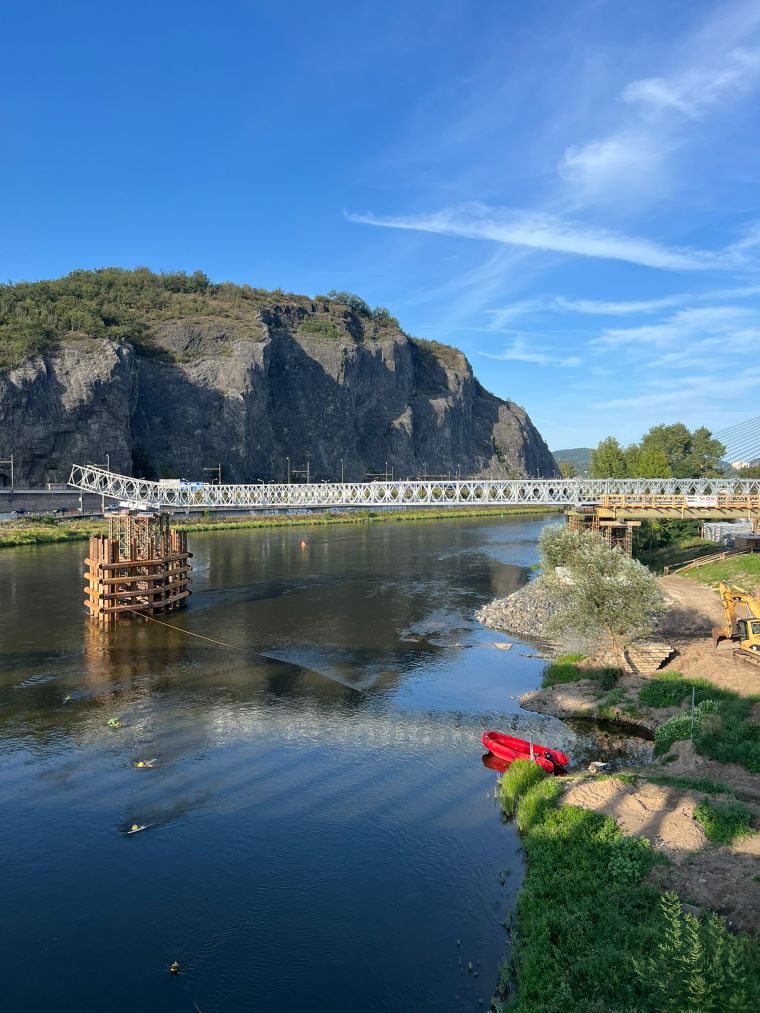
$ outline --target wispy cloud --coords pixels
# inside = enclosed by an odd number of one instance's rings
[[[477,203],[470,203],[432,213],[397,217],[381,217],[370,214],[348,214],[350,221],[387,228],[419,231],[462,238],[486,240],[543,251],[625,262],[669,271],[698,271],[733,266],[738,255],[731,250],[716,253],[688,248],[667,247],[645,238],[635,237],[562,219],[551,214],[495,207]]]
[[[759,7],[754,2],[716,5],[699,27],[676,48],[663,51],[659,58],[669,66],[666,74],[631,79],[618,94],[615,127],[608,132],[567,147],[557,165],[559,175],[587,198],[611,197],[624,191],[629,196],[648,190],[657,195],[666,189],[666,180],[677,185],[677,178],[671,169],[672,156],[688,144],[708,144],[707,120],[713,118],[712,130],[720,130],[726,110],[754,92],[760,85]]]
[[[687,308],[679,311],[667,319],[653,324],[636,327],[606,329],[592,344],[603,347],[618,347],[626,345],[665,347],[694,345],[695,341],[703,342],[707,339],[720,339],[723,344],[730,340],[732,347],[737,347],[740,342],[744,347],[748,336],[753,339],[760,339],[760,314],[753,308],[733,306],[717,306],[713,307]]]
[[[737,376],[731,383],[716,384],[715,377],[697,374],[681,378],[676,387],[671,380],[655,380],[644,390],[636,395],[591,403],[589,407],[599,410],[632,409],[643,412],[653,411],[665,413],[669,419],[681,412],[704,410],[705,400],[710,403],[735,401],[738,395],[760,389],[760,367],[750,367]]]
[[[518,337],[514,339],[513,343],[502,352],[498,354],[494,353],[480,352],[479,354],[490,359],[506,361],[515,361],[543,365],[548,365],[566,367],[574,367],[580,365],[582,360],[577,356],[564,356],[551,349],[542,349],[533,344],[528,345],[524,339]]]
[[[491,319],[487,330],[499,330],[515,320],[529,315],[568,312],[581,315],[610,317],[621,316],[649,315],[664,310],[696,303],[748,299],[760,294],[760,285],[729,288],[709,289],[702,292],[685,292],[648,300],[571,299],[560,296],[543,296],[517,301],[506,306],[489,309],[485,311]]]
[[[690,66],[667,77],[658,77],[636,80],[627,85],[621,96],[624,102],[654,112],[672,111],[689,118],[697,119],[704,115],[710,108],[738,98],[750,91],[760,80],[760,49],[735,48],[729,52],[716,54],[716,58],[703,65]]]

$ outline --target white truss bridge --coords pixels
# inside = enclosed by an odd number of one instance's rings
[[[585,503],[595,503],[607,495],[646,496],[747,496],[760,494],[759,479],[525,479],[409,480],[333,483],[219,484],[143,480],[123,475],[92,465],[73,465],[69,482],[70,486],[137,508],[188,511],[231,511],[321,509],[505,506],[575,506]]]

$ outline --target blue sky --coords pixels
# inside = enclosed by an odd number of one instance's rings
[[[5,8],[0,43],[2,154],[0,161],[0,277],[13,280],[53,277],[79,267],[147,265],[155,269],[204,269],[211,277],[313,294],[344,287],[392,310],[409,333],[453,343],[464,350],[487,388],[524,404],[553,448],[593,444],[609,432],[631,441],[653,424],[680,420],[718,430],[757,414],[760,385],[760,3],[596,0],[353,2],[197,2],[41,3]]]

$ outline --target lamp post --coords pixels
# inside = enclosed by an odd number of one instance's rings
[[[288,456],[286,457],[287,465],[287,483],[290,484],[291,482],[291,472],[290,457]]]
[[[344,482],[344,461],[341,457],[340,461],[341,469],[341,484],[345,483]]]
[[[14,456],[15,455],[11,454],[9,460],[0,460],[0,465],[10,465],[11,491],[13,491],[14,485]]]
[[[310,463],[309,459],[311,455],[309,451],[305,452],[306,460],[306,485],[310,484]]]

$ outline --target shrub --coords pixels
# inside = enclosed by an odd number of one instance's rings
[[[543,819],[548,809],[554,806],[562,793],[563,789],[559,781],[553,777],[547,777],[533,784],[518,800],[516,810],[516,823],[521,832],[525,832]]]
[[[514,760],[501,778],[499,785],[499,791],[501,806],[505,815],[510,816],[515,814],[519,800],[534,786],[547,777],[547,772],[532,760]]]
[[[542,686],[547,687],[576,681],[587,677],[585,672],[581,672],[577,666],[577,662],[584,660],[584,655],[578,654],[566,654],[556,658],[545,667],[542,678]]]
[[[368,304],[359,296],[344,290],[330,290],[327,294],[327,298],[334,302],[345,306],[354,312],[367,317],[371,316],[372,312]]]
[[[703,828],[708,839],[715,843],[722,844],[731,844],[737,836],[745,836],[752,833],[750,812],[743,804],[737,801],[723,802],[713,802],[705,799],[694,808],[694,818]]]
[[[663,927],[653,955],[637,962],[636,967],[641,984],[649,993],[653,1008],[664,1013],[679,1013],[686,1010],[695,1013],[722,1013],[727,1010],[744,1011],[756,1008],[757,993],[752,996],[747,972],[757,961],[755,949],[746,937],[735,937],[727,929],[724,922],[713,914],[700,921],[691,914],[683,915],[678,897],[670,892],[661,898],[660,905]],[[756,993],[757,988],[754,984],[751,989]]]
[[[695,691],[695,703],[700,703],[707,699],[729,699],[732,694],[717,687],[705,680],[697,679],[686,680],[677,672],[662,672],[646,682],[639,692],[639,700],[643,705],[655,708],[664,708],[679,705],[691,697],[692,687]]]
[[[586,531],[570,531],[553,525],[543,528],[540,539],[544,565],[544,579],[556,605],[549,627],[559,636],[565,636],[569,629],[583,637],[599,641],[617,658],[621,659],[625,645],[638,636],[651,632],[656,616],[664,609],[664,597],[654,575],[637,561],[610,547],[601,535]]]

